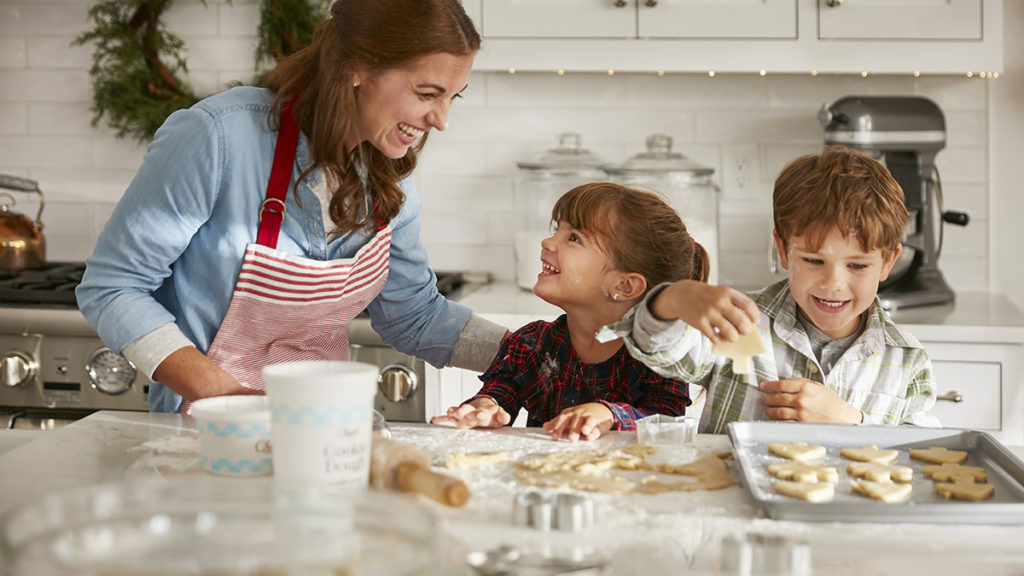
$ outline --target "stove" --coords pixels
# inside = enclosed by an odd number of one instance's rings
[[[123,357],[104,346],[93,329],[79,312],[73,290],[81,280],[86,265],[80,262],[52,262],[41,268],[16,272],[0,271],[0,426],[21,429],[53,429],[101,409],[148,411],[148,379]]]
[[[27,429],[49,429],[61,426],[98,410],[148,411],[149,380],[126,359],[105,346],[77,308],[74,291],[81,279],[86,265],[81,262],[52,262],[42,268],[17,272],[0,271],[0,427]],[[425,364],[420,360],[400,353],[385,345],[370,326],[369,316],[364,313],[349,323],[352,359],[377,365],[382,370],[376,407],[390,420],[425,422],[424,380]],[[439,291],[450,299],[456,299],[488,281],[487,275],[458,272],[437,272]]]

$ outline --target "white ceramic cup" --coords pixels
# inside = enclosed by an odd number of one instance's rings
[[[268,400],[265,396],[239,395],[204,398],[192,403],[192,416],[196,419],[204,470],[214,474],[229,476],[258,476],[270,474],[272,470],[271,441],[271,416]]]
[[[373,405],[377,389],[378,367],[369,364],[345,361],[302,361],[268,365],[261,371],[270,402],[273,449],[274,482],[279,488],[299,490],[335,487],[363,488],[367,485],[370,461]]]

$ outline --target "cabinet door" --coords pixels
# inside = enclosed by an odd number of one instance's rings
[[[849,0],[828,5],[829,0],[817,0],[819,7],[819,38],[828,40],[851,39],[912,40],[983,40],[982,17],[984,0]]]
[[[483,35],[488,38],[634,38],[636,34],[636,0],[486,0],[483,4],[482,16],[483,24]]]
[[[736,0],[729,2],[718,0],[638,0],[638,33],[641,38],[729,38],[733,39],[750,38],[796,39],[797,34],[797,0]]]

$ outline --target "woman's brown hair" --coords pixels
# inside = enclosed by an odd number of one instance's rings
[[[346,232],[362,228],[372,229],[375,218],[386,224],[399,213],[405,197],[398,183],[415,169],[418,154],[426,141],[426,135],[401,159],[391,159],[366,142],[353,151],[346,149],[346,137],[355,130],[358,94],[352,80],[357,72],[377,73],[410,65],[419,58],[434,53],[473,55],[480,47],[480,37],[458,0],[336,0],[331,8],[331,16],[316,28],[311,45],[283,60],[267,77],[265,85],[276,94],[271,116],[275,122],[284,104],[295,96],[294,114],[297,125],[308,138],[314,163],[301,177],[306,177],[315,168],[322,169],[339,188],[332,194],[329,211],[337,232]],[[368,217],[361,208],[364,191],[363,177],[373,200],[374,216]]]
[[[706,250],[690,236],[679,214],[658,195],[612,183],[589,183],[577,187],[564,194],[556,203],[552,211],[552,223],[566,222],[573,227],[596,235],[600,244],[618,270],[641,274],[647,279],[648,289],[661,283],[689,279],[707,282],[710,264]]]

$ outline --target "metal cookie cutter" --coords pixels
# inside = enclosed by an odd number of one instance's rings
[[[585,495],[566,493],[551,494],[537,491],[527,491],[516,495],[514,511],[516,525],[532,527],[542,531],[556,530],[570,532],[580,532],[592,527],[594,520],[594,504],[592,499]]]
[[[721,575],[727,576],[811,576],[812,572],[810,546],[805,542],[774,535],[752,534],[742,534],[723,537],[721,551]]]
[[[637,420],[636,425],[637,441],[653,444],[680,444],[691,443],[695,440],[697,431],[697,419],[687,416],[680,416],[676,417],[659,414],[655,414]]]

